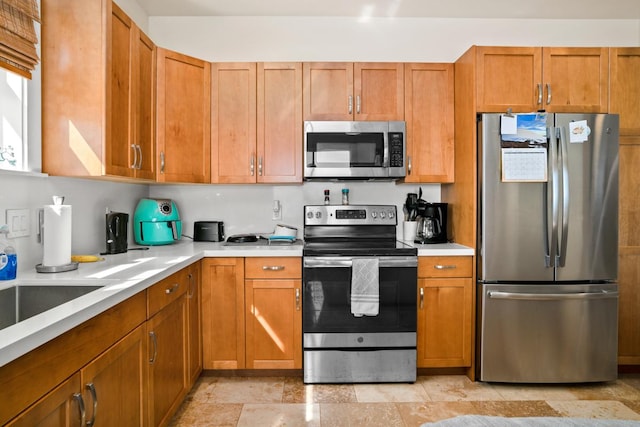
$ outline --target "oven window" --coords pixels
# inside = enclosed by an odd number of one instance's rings
[[[304,268],[303,311],[303,333],[372,332],[416,332],[416,310],[417,294],[416,285],[417,269],[414,267],[380,268],[379,275],[380,285],[379,294],[380,300],[379,315],[356,317],[351,313],[350,299],[351,295],[351,268]]]
[[[307,133],[307,167],[382,167],[384,156],[384,133],[359,133],[355,134],[337,133]]]

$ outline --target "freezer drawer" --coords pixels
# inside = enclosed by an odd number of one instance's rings
[[[480,306],[479,357],[479,377],[480,381],[527,383],[568,383],[610,381],[617,378],[617,335],[618,291],[617,284],[581,285],[557,285],[551,284],[529,285],[512,285],[478,284]]]

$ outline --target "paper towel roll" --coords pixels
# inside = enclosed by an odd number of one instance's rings
[[[71,205],[44,205],[43,244],[43,260],[42,265],[48,267],[55,267],[70,264],[71,260],[72,220],[72,209]]]

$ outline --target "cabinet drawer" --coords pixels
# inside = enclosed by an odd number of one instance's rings
[[[245,258],[245,278],[302,278],[301,270],[302,266],[300,257],[258,257],[254,258]]]
[[[184,269],[179,272],[175,273],[152,286],[147,290],[148,308],[147,314],[149,319],[150,318],[161,309],[180,297],[187,291],[188,285],[187,273]]]
[[[426,256],[422,257],[419,257],[418,270],[418,277],[430,278],[449,277],[472,277],[472,261],[473,257],[465,256]]]

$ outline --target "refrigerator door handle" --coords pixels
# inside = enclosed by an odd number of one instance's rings
[[[597,292],[587,292],[565,293],[517,293],[513,292],[491,291],[487,292],[487,297],[495,299],[518,300],[554,300],[577,299],[599,299],[618,298],[618,292],[613,292],[604,290]]]
[[[546,263],[547,267],[555,267],[557,264],[558,240],[558,222],[559,206],[558,202],[559,194],[559,176],[557,154],[557,147],[556,128],[548,128],[547,133],[549,137],[549,179],[546,190],[546,200],[547,206],[551,204],[551,210],[547,209],[546,215],[547,229],[547,247]],[[551,225],[551,229],[549,233],[549,222]]]
[[[570,196],[569,183],[568,149],[566,134],[566,128],[562,127],[558,128],[559,134],[560,163],[562,171],[562,207],[561,211],[562,221],[562,228],[559,240],[560,246],[558,266],[560,267],[564,267],[566,262],[568,237]]]

